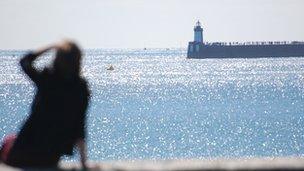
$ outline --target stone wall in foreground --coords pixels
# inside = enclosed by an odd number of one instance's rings
[[[90,169],[96,171],[100,170],[107,171],[234,171],[232,170],[239,171],[249,170],[252,171],[281,171],[285,170],[290,171],[295,171],[304,170],[304,158],[295,158],[292,157],[288,158],[261,158],[239,159],[223,159],[201,160],[194,159],[192,160],[160,160],[152,161],[148,160],[140,161],[124,161],[102,162],[90,162],[89,165],[94,169]],[[78,163],[69,163],[65,162],[60,164],[60,168],[65,171],[80,170]],[[19,171],[23,169],[13,168],[0,164],[0,171]],[[42,170],[40,169],[24,169],[27,171]],[[55,169],[48,169],[44,171],[52,171]]]

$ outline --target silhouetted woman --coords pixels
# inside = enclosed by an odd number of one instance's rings
[[[82,167],[86,168],[85,122],[85,115],[88,104],[89,97],[89,93],[86,82],[80,75],[81,52],[77,45],[71,42],[65,42],[59,45],[48,47],[38,51],[29,53],[22,58],[20,63],[23,70],[36,86],[37,90],[32,106],[30,115],[25,122],[21,129],[8,153],[6,163],[13,166],[20,167],[36,167],[40,168],[51,167],[57,167],[58,161],[62,155],[72,155],[74,145],[76,145],[80,151]],[[33,63],[38,56],[52,49],[56,50],[56,54],[52,68],[46,68],[42,71],[39,71],[33,67]]]

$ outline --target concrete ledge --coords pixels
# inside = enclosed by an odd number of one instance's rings
[[[93,171],[103,170],[104,171],[233,171],[243,171],[247,170],[254,171],[295,171],[304,170],[304,158],[251,158],[249,159],[223,159],[201,160],[194,159],[192,160],[159,160],[153,161],[149,160],[139,161],[124,161],[102,162],[90,162],[89,164]],[[69,171],[75,170],[79,170],[79,165],[76,163],[71,163],[65,162],[60,164],[60,170]],[[23,169],[13,168],[0,164],[0,171],[19,171]],[[40,170],[42,169],[24,169],[27,171],[33,171]],[[43,171],[54,171],[54,169],[46,169]]]

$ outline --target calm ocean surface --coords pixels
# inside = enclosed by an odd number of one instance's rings
[[[83,62],[83,75],[88,79],[92,95],[91,102],[88,113],[88,134],[89,156],[90,160],[159,159],[192,158],[227,157],[290,156],[304,156],[304,58],[291,58],[231,59],[204,59],[198,60],[186,59],[186,51],[182,49],[123,50],[87,50]],[[18,62],[24,51],[0,51],[0,138],[3,139],[4,135],[17,131],[29,113],[30,106],[35,90],[32,84],[21,71]],[[37,67],[41,67],[50,63],[51,57],[49,53],[37,63]],[[115,67],[114,71],[105,70],[111,65]]]

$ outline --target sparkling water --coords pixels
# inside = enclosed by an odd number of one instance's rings
[[[134,49],[123,50],[115,49],[86,50],[84,57],[82,74],[87,78],[92,95],[87,120],[87,131],[89,158],[93,160],[177,159],[184,158],[239,157],[282,156],[304,156],[304,58],[268,58],[246,59],[186,59],[186,51],[182,49],[150,49],[146,50]],[[0,51],[0,136],[1,140],[6,135],[18,131],[23,122],[28,115],[35,90],[33,85],[21,71],[18,61],[25,51]],[[45,54],[36,64],[39,69],[51,63],[51,54]],[[106,69],[111,66],[115,68],[111,71]]]

